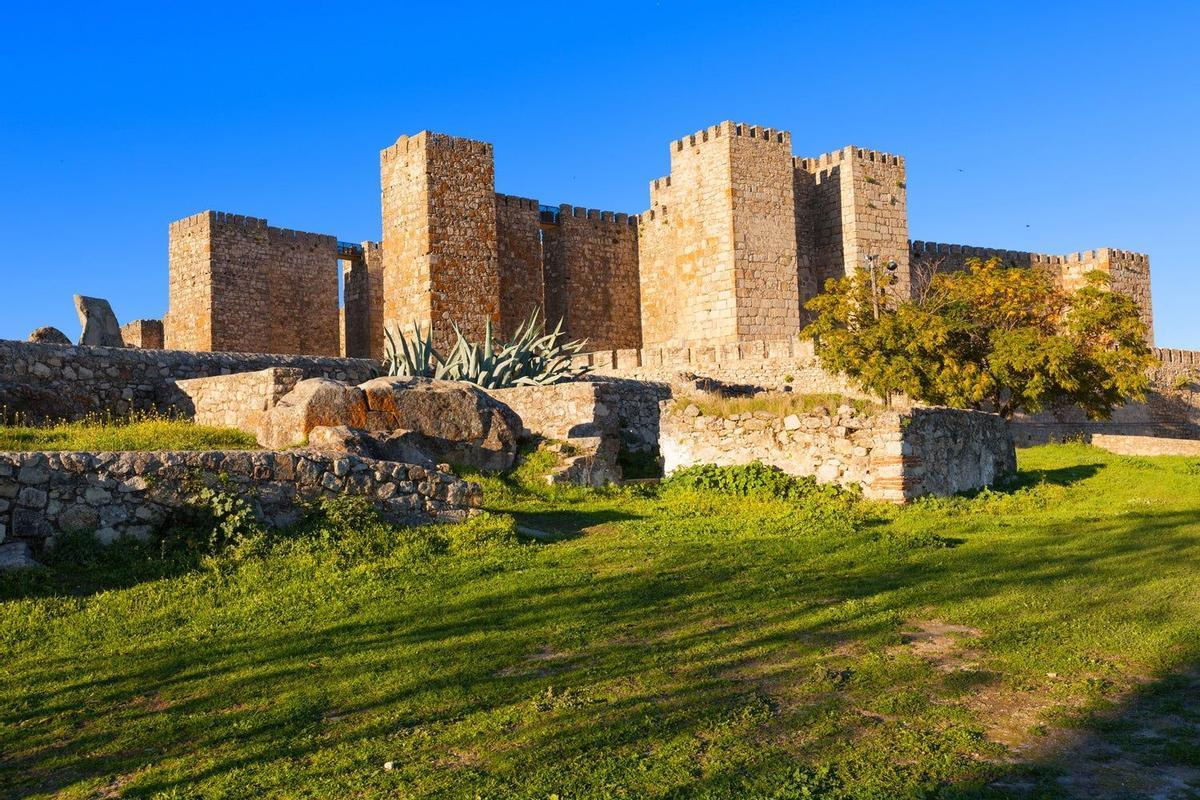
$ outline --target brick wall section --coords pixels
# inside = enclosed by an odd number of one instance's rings
[[[468,338],[481,339],[487,319],[499,324],[500,287],[492,147],[488,143],[423,132],[412,137],[404,136],[381,153],[384,275],[384,324],[410,329],[413,322],[433,326],[437,345],[445,347],[453,341],[450,323],[456,321]]]
[[[134,411],[179,414],[190,417],[193,411],[189,398],[175,385],[177,380],[260,370],[274,367],[299,369],[305,378],[325,377],[359,384],[379,374],[380,364],[368,360],[286,355],[224,353],[49,345],[0,339],[0,407],[36,418],[81,418],[90,413],[109,413],[120,416]]]
[[[496,194],[496,221],[500,284],[500,335],[507,338],[536,310],[542,314],[545,309],[545,289],[539,205],[537,200]],[[557,316],[549,324],[557,322]]]
[[[760,460],[790,474],[815,476],[819,482],[861,487],[866,498],[902,504],[925,494],[948,495],[996,484],[1016,473],[1014,444],[1004,421],[996,415],[942,408],[920,408],[901,413],[859,414],[850,406],[782,417],[766,412],[749,412],[728,418],[705,416],[684,397],[663,404],[660,440],[665,472],[697,464],[738,465]]]
[[[162,320],[144,319],[129,322],[121,327],[122,338],[126,346],[144,349],[164,349],[164,328]]]
[[[210,452],[141,452],[119,453],[55,452],[0,453],[0,541],[25,541],[38,551],[57,535],[68,532],[89,533],[106,543],[123,536],[146,540],[177,509],[185,505],[198,484],[226,490],[249,499],[259,519],[271,526],[291,525],[303,516],[302,503],[319,497],[346,494],[366,497],[385,514],[401,521],[460,521],[472,514],[482,501],[481,487],[450,475],[413,465],[305,451],[272,452],[214,451]]]
[[[557,223],[544,226],[546,293],[555,299],[551,308],[565,320],[564,329],[569,339],[586,339],[592,348],[611,349],[639,346],[642,338],[638,273],[638,242],[636,221],[625,214],[561,205]],[[556,324],[558,316],[551,316],[551,325]]]
[[[895,293],[898,297],[906,297],[910,291],[906,198],[906,173],[904,157],[852,146],[813,158],[798,158],[794,160],[798,184],[813,183],[805,192],[810,198],[810,206],[797,212],[811,214],[812,250],[814,257],[813,277],[818,287],[822,287],[827,279],[852,274],[856,268],[865,266],[867,255],[878,255],[880,268],[891,260],[897,262]]]
[[[344,355],[357,358],[370,358],[381,360],[384,353],[383,316],[383,278],[382,251],[380,243],[367,241],[361,243],[362,257],[344,260],[343,277],[343,299],[344,303],[343,328]]]
[[[909,246],[915,287],[927,282],[935,271],[947,272],[965,270],[968,259],[977,258],[983,260],[998,258],[1007,266],[1045,268],[1066,289],[1071,290],[1081,286],[1087,273],[1095,269],[1110,274],[1112,289],[1128,296],[1138,304],[1140,320],[1146,325],[1148,344],[1153,345],[1153,319],[1151,303],[1149,257],[1144,254],[1110,248],[1102,248],[1063,255],[1058,255],[922,241],[909,241]]]

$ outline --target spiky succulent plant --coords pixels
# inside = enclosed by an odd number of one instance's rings
[[[432,332],[414,324],[412,334],[385,332],[387,339],[385,361],[389,375],[407,375],[469,382],[484,388],[504,388],[529,385],[548,385],[576,379],[588,370],[587,366],[577,367],[571,363],[586,344],[586,340],[563,342],[561,319],[553,331],[546,333],[536,309],[507,342],[496,343],[490,320],[486,323],[483,342],[470,342],[456,324],[452,325],[456,340],[448,355],[444,356],[434,347]]]

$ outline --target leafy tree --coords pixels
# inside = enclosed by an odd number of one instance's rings
[[[865,269],[852,276],[827,282],[826,291],[806,304],[814,319],[805,329],[825,367],[843,372],[866,389],[886,398],[900,392],[927,403],[996,411],[1008,419],[1018,411],[1034,413],[1050,407],[1078,405],[1093,419],[1107,419],[1115,406],[1145,397],[1152,359],[1134,301],[1107,288],[1108,275],[1091,271],[1084,285],[1073,292],[1063,291],[1043,269],[1004,267],[999,260],[970,259],[966,271],[934,274],[912,300],[890,297],[886,284],[873,289],[869,273]]]

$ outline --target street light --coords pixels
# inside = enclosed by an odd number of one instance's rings
[[[866,256],[871,279],[873,313],[875,320],[878,321],[880,314],[877,275],[877,262],[879,258],[879,254],[874,254]],[[896,281],[895,273],[898,268],[898,264],[895,259],[889,259],[885,266],[890,275],[888,285]]]

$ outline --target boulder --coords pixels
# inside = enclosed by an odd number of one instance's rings
[[[82,331],[79,344],[89,346],[124,347],[120,326],[109,302],[104,299],[75,295],[74,300]]]
[[[52,326],[44,326],[36,329],[30,334],[27,341],[31,343],[49,344],[58,345],[70,346],[72,343],[68,337],[60,330]]]
[[[291,392],[283,396],[269,412],[263,415],[257,438],[260,445],[269,449],[280,450],[302,444],[313,429],[324,426],[333,427],[366,428],[367,406],[364,391],[323,377],[299,381]]]
[[[366,428],[372,431],[405,431],[415,435],[405,441],[417,445],[438,461],[488,471],[498,471],[510,468],[515,461],[518,439],[522,429],[521,419],[511,409],[470,384],[456,381],[438,381],[407,377],[383,377],[359,385],[365,396],[368,409]]]
[[[41,565],[33,558],[29,545],[23,541],[11,541],[0,545],[0,571],[6,571],[35,568]]]
[[[307,449],[328,453],[339,454],[344,453],[395,462],[417,465],[433,470],[439,467],[434,459],[420,447],[420,435],[409,431],[378,432],[374,433],[361,429],[344,426],[321,426],[311,430],[308,435]]]

